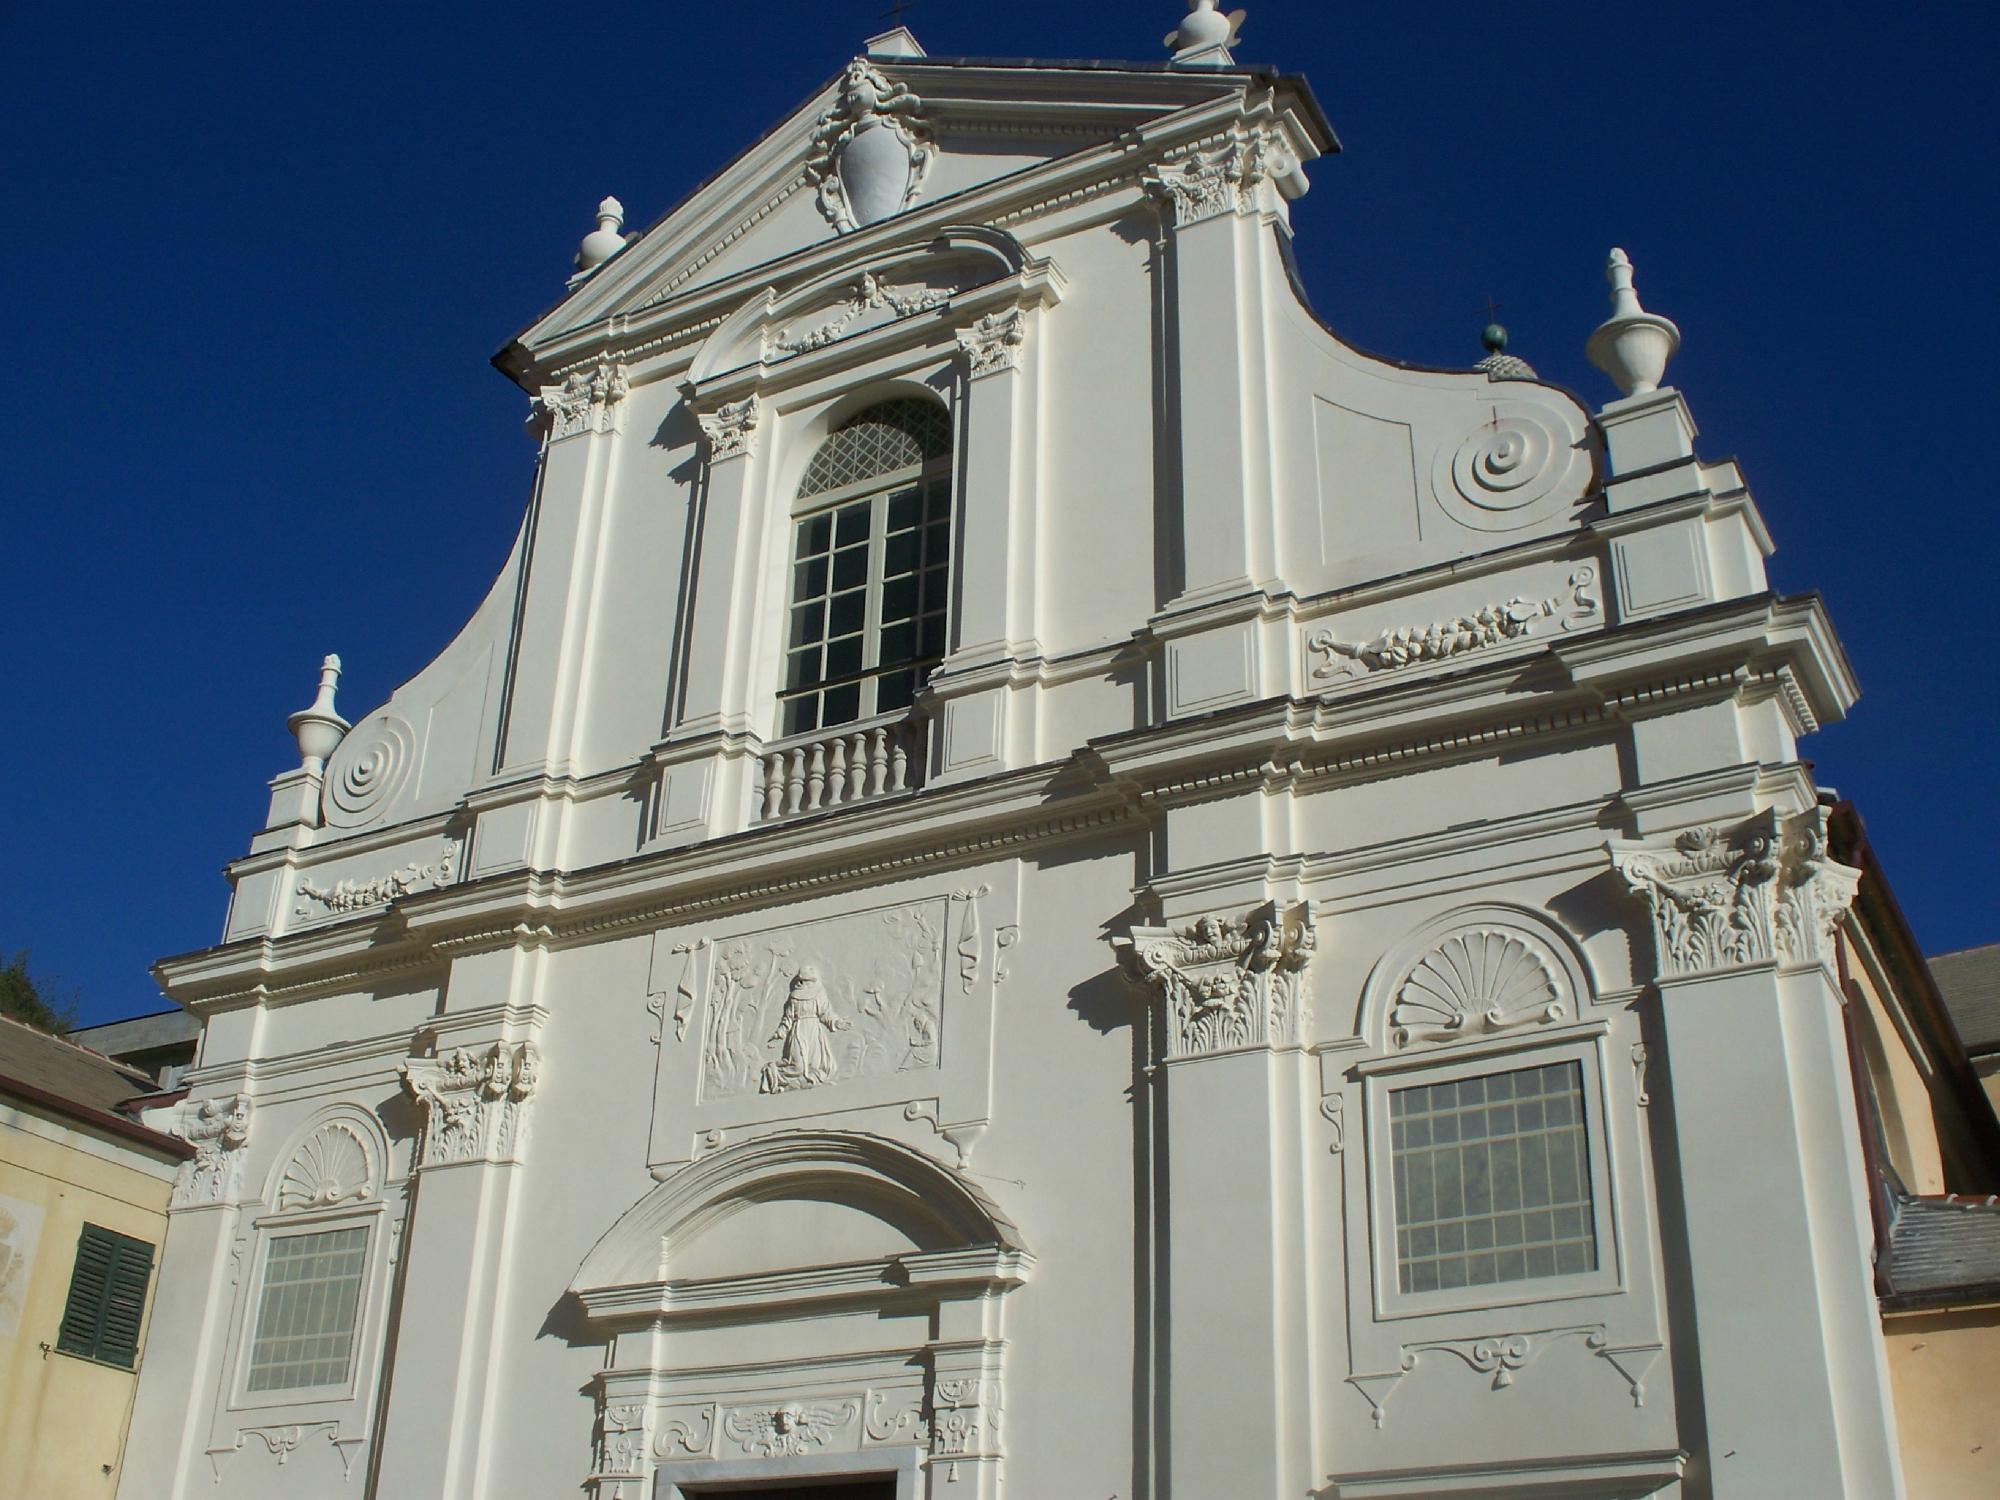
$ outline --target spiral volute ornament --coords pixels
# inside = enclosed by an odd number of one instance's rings
[[[1481,530],[1500,531],[1517,529],[1543,519],[1548,509],[1541,504],[1554,496],[1571,468],[1572,446],[1569,439],[1554,429],[1544,415],[1527,409],[1501,407],[1454,445],[1440,450],[1433,474],[1434,489],[1443,508],[1461,523]]]
[[[356,826],[374,819],[399,792],[408,779],[414,756],[414,736],[408,724],[392,714],[378,714],[363,722],[345,737],[329,766],[324,794],[324,821],[331,826]]]

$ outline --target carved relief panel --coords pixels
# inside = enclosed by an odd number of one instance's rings
[[[660,1054],[650,1165],[660,1168],[721,1144],[731,1133],[779,1121],[895,1106],[902,1121],[921,1121],[964,1156],[987,1118],[994,997],[1006,974],[1000,959],[1019,940],[1017,869],[1011,865],[904,889],[895,899],[828,901],[793,907],[789,920],[751,919],[656,934],[647,1008]]]

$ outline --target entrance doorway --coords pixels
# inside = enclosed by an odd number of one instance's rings
[[[761,1485],[746,1489],[732,1486],[725,1489],[681,1489],[687,1500],[896,1500],[896,1484],[893,1479],[843,1480],[822,1482],[806,1481],[778,1486]]]

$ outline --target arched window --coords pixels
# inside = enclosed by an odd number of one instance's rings
[[[900,397],[865,409],[840,424],[816,451],[799,489],[800,513],[795,530],[782,704],[782,734],[801,733],[906,708],[944,654],[950,547],[950,418],[935,401]]]

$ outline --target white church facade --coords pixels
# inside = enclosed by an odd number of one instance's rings
[[[1504,354],[1454,372],[1367,357],[1315,321],[1293,276],[1287,207],[1339,145],[1302,80],[1231,60],[1227,22],[1199,0],[1171,64],[937,63],[897,29],[643,235],[607,200],[566,296],[498,359],[525,394],[541,459],[515,549],[484,603],[437,659],[350,726],[329,663],[263,830],[235,864],[224,940],[158,969],[205,1035],[172,1124],[198,1148],[176,1190],[120,1496],[811,1500],[1255,1500],[1283,1496],[1895,1496],[1904,1492],[1872,1259],[1868,1160],[1844,1019],[1858,871],[1838,861],[1799,739],[1848,711],[1857,691],[1820,601],[1767,588],[1768,532],[1736,466],[1697,457],[1689,406],[1664,379],[1679,331],[1641,306],[1622,252],[1592,356],[1619,393],[1596,410]]]

